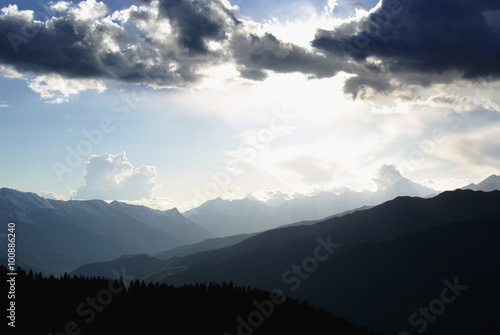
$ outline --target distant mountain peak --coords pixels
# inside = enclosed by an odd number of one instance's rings
[[[390,165],[384,164],[379,168],[373,181],[377,184],[378,192],[384,192],[390,196],[394,197],[399,196],[415,196],[424,197],[438,193],[432,189],[414,182],[411,180],[404,177],[396,167],[395,165]]]
[[[491,175],[481,182],[480,181],[479,185],[483,184],[492,183],[500,183],[500,176],[498,175],[492,174],[494,175]]]
[[[495,174],[493,174],[488,177],[479,183],[477,184],[472,183],[468,185],[461,188],[461,189],[466,190],[481,191],[488,192],[496,190],[500,190],[500,176]]]

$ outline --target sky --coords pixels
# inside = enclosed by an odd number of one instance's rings
[[[381,171],[392,170],[414,181],[437,190],[454,189],[500,173],[500,3],[496,0],[327,0],[276,0],[177,0],[50,2],[0,0],[0,185],[56,199],[97,199],[126,201],[161,209],[176,207],[183,212],[213,198],[237,199],[250,195],[263,201],[284,195],[289,198],[347,190],[377,190]]]

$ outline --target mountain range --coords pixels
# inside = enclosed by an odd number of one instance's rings
[[[264,202],[249,198],[233,200],[224,200],[220,198],[208,201],[196,208],[187,211],[182,214],[217,236],[225,236],[258,232],[305,220],[319,220],[329,216],[367,206],[377,205],[400,196],[408,196],[425,197],[437,194],[435,190],[420,185],[402,176],[397,171],[391,171],[390,180],[379,191],[373,192],[369,191],[357,192],[347,189],[338,194],[331,192],[322,192],[313,196],[302,197],[280,202],[277,206],[271,206]]]
[[[360,192],[346,191],[340,194],[324,192],[314,196],[282,201],[272,206],[254,199],[230,200],[217,199],[209,201],[183,215],[176,209],[162,211],[115,201],[110,203],[99,200],[77,201],[61,201],[42,198],[33,193],[26,193],[4,188],[0,190],[0,218],[5,222],[16,221],[18,232],[25,236],[20,241],[22,248],[18,255],[19,263],[47,273],[60,273],[72,270],[84,264],[110,260],[124,255],[143,254],[155,255],[161,259],[220,248],[235,244],[250,236],[235,233],[249,231],[253,234],[277,227],[312,224],[332,215],[343,215],[353,210],[364,210],[386,199],[391,199],[398,194],[424,196],[434,191],[403,178],[397,171],[393,171],[382,192]],[[493,175],[477,185],[471,184],[468,188],[483,189],[500,189],[499,177]],[[215,239],[216,235],[225,237]]]
[[[498,240],[500,233],[500,191],[487,192],[466,190],[457,190],[443,193],[432,198],[400,197],[377,206],[308,225],[284,227],[255,235],[233,246],[164,260],[154,260],[151,265],[135,268],[117,260],[99,264],[101,273],[108,273],[113,268],[131,269],[133,275],[150,282],[161,282],[176,285],[230,281],[236,285],[257,287],[269,290],[279,289],[288,297],[303,299],[316,306],[320,306],[361,325],[384,331],[389,334],[398,334],[404,330],[414,335],[425,323],[428,334],[486,334],[487,329],[493,329],[500,311],[500,291],[497,286],[500,275],[500,247]],[[435,315],[441,315],[436,322],[426,321],[418,312],[422,306],[429,306],[434,300]],[[448,287],[454,287],[455,293],[454,304],[449,307],[435,301],[443,296],[441,292]],[[74,274],[86,274],[87,269],[76,270]],[[129,261],[143,264],[132,256]],[[462,292],[457,287],[466,289]]]
[[[0,191],[0,219],[6,224],[13,221],[16,225],[17,241],[17,260],[28,264],[35,269],[53,273],[68,271],[86,263],[115,258],[125,254],[147,253],[152,254],[183,245],[195,243],[215,236],[186,218],[176,209],[165,211],[154,210],[143,206],[136,206],[118,202],[107,203],[101,200],[75,201],[64,201],[45,199],[33,193],[25,193],[3,187]]]

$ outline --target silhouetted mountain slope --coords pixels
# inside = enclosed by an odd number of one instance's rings
[[[123,268],[127,268],[128,272],[133,275],[140,278],[147,277],[149,273],[155,273],[158,269],[162,269],[164,264],[176,263],[179,258],[187,255],[209,250],[213,250],[236,244],[256,234],[243,234],[234,236],[210,239],[194,244],[180,247],[159,253],[154,256],[140,254],[124,256],[114,259],[105,261],[86,264],[77,268],[70,273],[72,275],[95,276],[111,277],[113,272]],[[175,257],[174,262],[162,262],[161,259],[166,260]],[[180,269],[176,266],[175,271]]]
[[[71,276],[75,275],[79,276],[94,277],[100,276],[102,277],[113,278],[113,273],[121,273],[121,269],[127,269],[127,273],[134,276],[138,276],[153,268],[162,264],[161,260],[152,256],[144,254],[138,254],[136,255],[129,255],[120,257],[109,261],[92,263],[84,265],[74,270],[70,274]]]
[[[320,220],[306,220],[289,224],[278,227],[278,228],[282,228],[294,226],[308,225],[312,225],[317,223],[323,221],[333,218],[339,217],[356,212],[361,210],[365,210],[371,208],[370,206],[362,206],[362,207],[355,209],[332,215],[331,215]]]
[[[36,218],[37,224],[26,223],[20,220],[12,219],[2,222],[15,222],[17,238],[16,242],[17,260],[25,262],[34,268],[38,268],[49,273],[59,273],[70,270],[81,264],[97,260],[108,259],[114,255],[136,253],[136,249],[112,237],[106,236],[90,231],[68,222],[67,219],[49,211],[33,209],[29,215]]]
[[[413,333],[420,328],[411,325],[408,320],[411,314],[418,311],[420,306],[426,307],[434,299],[440,299],[441,291],[446,287],[445,280],[454,283],[455,277],[460,285],[466,285],[467,289],[461,293],[453,304],[445,304],[447,312],[437,315],[440,322],[428,324],[427,334],[465,334],[480,333],[495,324],[496,318],[491,315],[500,315],[500,290],[497,282],[492,281],[492,275],[500,279],[500,245],[498,241],[500,234],[500,220],[492,221],[473,221],[453,223],[432,228],[424,232],[414,233],[391,241],[363,244],[354,249],[320,263],[317,269],[304,280],[294,274],[287,275],[285,283],[280,277],[259,285],[265,289],[280,288],[287,294],[300,299],[306,299],[314,305],[321,306],[358,323],[380,329],[389,334],[397,334],[404,330]],[[471,310],[475,310],[476,317],[472,319],[467,315]],[[300,286],[291,291],[298,282]],[[414,320],[424,319],[421,315]]]
[[[166,262],[169,268],[173,262],[177,266],[174,266],[175,271],[180,270],[178,265],[184,262],[177,257],[184,257],[192,254],[219,249],[234,245],[251,237],[257,235],[257,233],[252,234],[244,234],[232,236],[209,239],[198,243],[179,247],[156,254],[155,257],[167,261],[159,264],[155,264],[155,268],[145,265],[132,274],[142,278],[144,276],[148,277],[147,271],[154,273],[156,269],[163,269]],[[90,276],[95,276],[99,275],[109,277],[112,270],[117,268],[116,260],[87,264],[76,269],[71,274]],[[120,266],[135,268],[134,264],[138,262],[132,254],[131,256],[124,258],[120,257],[121,262]],[[284,228],[294,226],[311,225],[319,222],[320,220],[303,221],[283,226],[278,228]],[[332,217],[338,217],[355,212],[355,211],[367,209],[367,206],[359,209],[335,215]],[[176,257],[176,260],[168,261],[171,257]],[[126,263],[131,262],[130,266]],[[185,265],[180,267],[184,269]]]
[[[168,259],[176,256],[180,257],[195,253],[222,248],[237,244],[246,239],[256,235],[256,232],[251,234],[243,234],[231,236],[215,238],[208,239],[198,243],[179,247],[158,253],[154,256],[160,259]]]
[[[23,288],[16,294],[16,331],[20,333],[38,335],[69,333],[78,334],[111,334],[129,335],[143,334],[214,335],[249,334],[265,335],[288,334],[310,334],[377,335],[378,333],[361,328],[328,312],[312,307],[306,303],[290,299],[282,301],[281,297],[259,289],[236,287],[231,283],[185,285],[178,288],[166,285],[155,285],[124,278],[120,280],[104,280],[100,278],[71,277],[67,275],[60,278],[43,278],[40,274],[26,273],[19,269],[15,284]],[[5,267],[0,267],[0,273],[4,279],[7,272]]]
[[[232,247],[170,260],[148,278],[160,278],[166,275],[165,282],[176,285],[205,281],[221,282],[231,280],[238,285],[249,285],[270,289],[279,288],[290,295],[329,309],[358,323],[396,332],[407,329],[415,331],[415,327],[408,324],[408,318],[420,305],[424,306],[443,289],[443,280],[453,281],[456,276],[466,284],[481,279],[482,273],[494,272],[500,269],[500,245],[497,241],[500,236],[500,192],[453,191],[444,193],[432,199],[402,197],[367,210],[324,221],[311,226],[299,226],[268,231],[248,239]],[[457,314],[452,313],[442,318],[435,331],[428,330],[428,334],[470,334],[475,323],[465,323],[445,331],[449,325],[445,320],[461,320],[464,311],[458,309]],[[317,268],[309,273],[302,271],[306,280],[302,279],[298,273],[294,273],[292,266],[297,265],[315,268],[312,258],[317,247],[328,243],[328,235],[331,241],[340,244],[330,246],[332,253],[325,262],[316,262]],[[490,286],[491,299],[487,296],[481,295],[470,297],[470,301],[494,308],[500,290],[490,283],[484,283]],[[479,306],[478,310],[484,310],[483,326],[488,327],[493,326],[491,312]],[[320,256],[325,257],[327,249],[323,247]],[[170,268],[176,270],[173,275],[168,276]],[[290,290],[297,283],[301,285],[294,290]],[[464,309],[476,309],[468,304]],[[471,291],[485,292],[477,288]],[[305,258],[309,263],[304,265]]]
[[[143,253],[156,253],[174,247],[200,241],[213,236],[212,234],[183,217],[177,210],[161,212],[142,207],[116,203],[112,205],[100,200],[78,201],[61,201],[45,199],[33,194],[2,188],[0,192],[0,217],[4,223],[11,222],[16,223],[16,230],[22,237],[17,241],[18,258],[33,266],[55,273],[69,271],[82,264],[114,258],[124,254]]]
[[[313,225],[291,227],[272,230],[259,234],[231,247],[187,256],[181,259],[167,260],[159,273],[151,274],[151,278],[159,279],[169,275],[171,268],[176,272],[182,267],[186,271],[166,280],[172,283],[231,280],[246,285],[257,285],[280,274],[301,257],[306,257],[319,243],[315,240],[319,237],[325,239],[330,235],[331,241],[342,245],[334,251],[339,254],[366,242],[386,241],[419,231],[424,231],[434,226],[447,223],[467,220],[500,219],[500,192],[453,191],[443,193],[436,197],[428,199],[401,197],[370,209],[323,221]],[[217,269],[207,270],[213,265],[217,263]],[[230,265],[224,262],[234,262]],[[203,268],[196,269],[197,265]]]

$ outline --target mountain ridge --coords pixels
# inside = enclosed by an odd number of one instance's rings
[[[475,191],[482,191],[487,192],[496,190],[500,190],[500,176],[493,174],[488,177],[477,184],[472,183],[468,185],[461,188],[462,189],[469,189]]]
[[[4,223],[11,222],[16,223],[16,230],[23,238],[18,240],[18,258],[35,267],[56,273],[70,270],[88,262],[110,259],[124,254],[143,253],[154,253],[186,244],[195,243],[214,236],[203,228],[190,221],[175,210],[161,212],[143,207],[115,202],[111,204],[101,200],[72,200],[66,201],[46,199],[32,193],[3,188],[0,191],[0,217]],[[149,220],[140,217],[147,212]]]
[[[384,190],[375,192],[357,192],[350,190],[345,190],[339,194],[328,192],[322,192],[313,196],[290,199],[276,206],[270,206],[259,200],[248,198],[232,200],[226,200],[219,198],[207,201],[198,207],[184,212],[185,216],[219,236],[224,236],[263,231],[296,222],[320,220],[326,217],[353,210],[365,206],[374,206],[399,196],[426,196],[435,195],[437,191],[415,183],[403,177],[398,173],[394,172]]]

